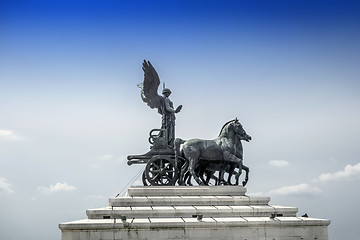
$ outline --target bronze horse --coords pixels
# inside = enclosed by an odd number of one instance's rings
[[[199,176],[198,171],[195,171],[196,167],[201,165],[199,161],[207,161],[216,162],[221,161],[224,163],[222,167],[219,167],[220,177],[218,178],[222,178],[225,164],[231,164],[229,176],[231,176],[235,167],[239,167],[239,171],[236,176],[237,182],[243,168],[245,171],[247,167],[243,166],[242,162],[243,160],[243,152],[241,140],[250,141],[251,137],[246,133],[239,121],[236,119],[228,122],[223,126],[218,137],[212,140],[192,139],[184,141],[178,137],[175,141],[175,160],[178,168],[180,165],[180,157],[186,160],[181,169],[179,180],[179,185],[184,185],[184,175],[188,170],[192,176],[199,185],[207,185]],[[248,177],[248,170],[247,172],[246,180],[245,184],[246,184]]]

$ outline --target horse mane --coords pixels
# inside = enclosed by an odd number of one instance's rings
[[[231,120],[225,123],[221,129],[219,135],[220,136],[226,126],[232,122],[236,120],[236,119],[232,120]]]

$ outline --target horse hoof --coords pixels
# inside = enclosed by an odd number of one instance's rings
[[[219,185],[225,185],[223,186],[228,185],[229,185],[229,183],[225,181],[221,181]]]
[[[244,181],[242,183],[243,187],[246,187],[244,186],[248,183]]]

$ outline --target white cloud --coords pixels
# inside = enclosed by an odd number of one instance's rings
[[[282,195],[308,195],[306,196],[312,195],[316,195],[322,192],[319,188],[308,185],[310,184],[303,183],[301,184],[295,185],[282,187],[278,189],[270,191],[269,193],[271,194]]]
[[[353,165],[346,165],[344,169],[344,170],[339,171],[334,173],[325,173],[320,175],[315,181],[325,182],[330,181],[347,180],[356,179],[360,179],[360,163],[357,164],[352,166]]]
[[[23,140],[23,137],[20,136],[16,134],[12,131],[8,130],[4,130],[0,129],[0,141],[16,141]]]
[[[283,160],[271,160],[273,161],[269,161],[269,164],[274,166],[277,167],[285,167],[289,165],[289,163],[287,161]]]
[[[51,185],[48,187],[38,187],[38,190],[42,191],[44,193],[58,192],[63,191],[71,191],[76,190],[76,187],[75,187],[64,182],[65,183],[56,183],[55,185]]]
[[[4,178],[0,178],[0,195],[15,193],[14,192],[12,188],[10,183],[8,183],[8,181]]]

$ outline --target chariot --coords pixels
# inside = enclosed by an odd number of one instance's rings
[[[142,179],[144,186],[151,185],[155,186],[164,185],[166,186],[175,185],[179,175],[179,171],[176,166],[175,158],[175,154],[173,146],[168,145],[167,130],[165,129],[152,129],[149,134],[148,140],[151,145],[150,149],[147,153],[140,155],[130,155],[126,158],[128,159],[127,165],[138,164],[146,164],[145,169],[142,174]]]

